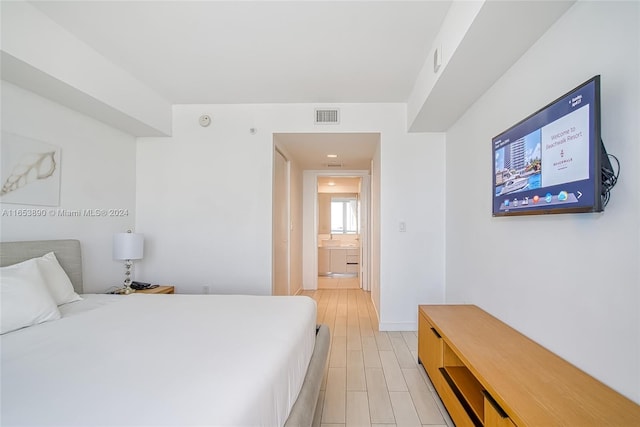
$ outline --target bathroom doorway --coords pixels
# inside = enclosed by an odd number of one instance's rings
[[[317,191],[318,221],[317,225],[318,279],[318,289],[358,289],[362,287],[361,278],[361,264],[362,210],[362,176],[319,176],[317,182]]]

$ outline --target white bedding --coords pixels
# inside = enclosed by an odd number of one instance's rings
[[[3,426],[21,425],[110,426],[200,425],[219,426],[275,426],[284,424],[300,390],[314,346],[316,314],[316,303],[308,297],[282,297],[191,295],[83,295],[84,300],[61,306],[62,319],[41,324],[3,335],[1,339],[1,421]]]

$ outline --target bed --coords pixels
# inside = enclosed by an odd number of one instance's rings
[[[117,295],[83,294],[81,252],[78,240],[0,243],[0,267],[10,266],[52,252],[82,300],[59,305],[60,318],[4,333],[1,337],[1,419],[3,425],[105,425],[116,426],[161,425],[310,426],[319,424],[318,396],[326,365],[329,343],[329,331],[325,325],[316,326],[316,303],[308,297],[276,297],[232,295]]]

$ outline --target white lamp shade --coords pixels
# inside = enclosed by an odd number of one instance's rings
[[[113,258],[116,260],[134,260],[143,258],[144,241],[144,237],[142,234],[134,233],[118,233],[114,235],[113,244]]]

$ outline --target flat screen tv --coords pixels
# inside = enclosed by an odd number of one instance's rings
[[[492,142],[493,160],[493,216],[501,216],[589,212],[602,212],[606,201],[603,197],[605,190],[608,199],[608,189],[603,189],[603,170],[611,171],[611,165],[601,140],[600,111],[600,76],[595,76],[493,138]]]

